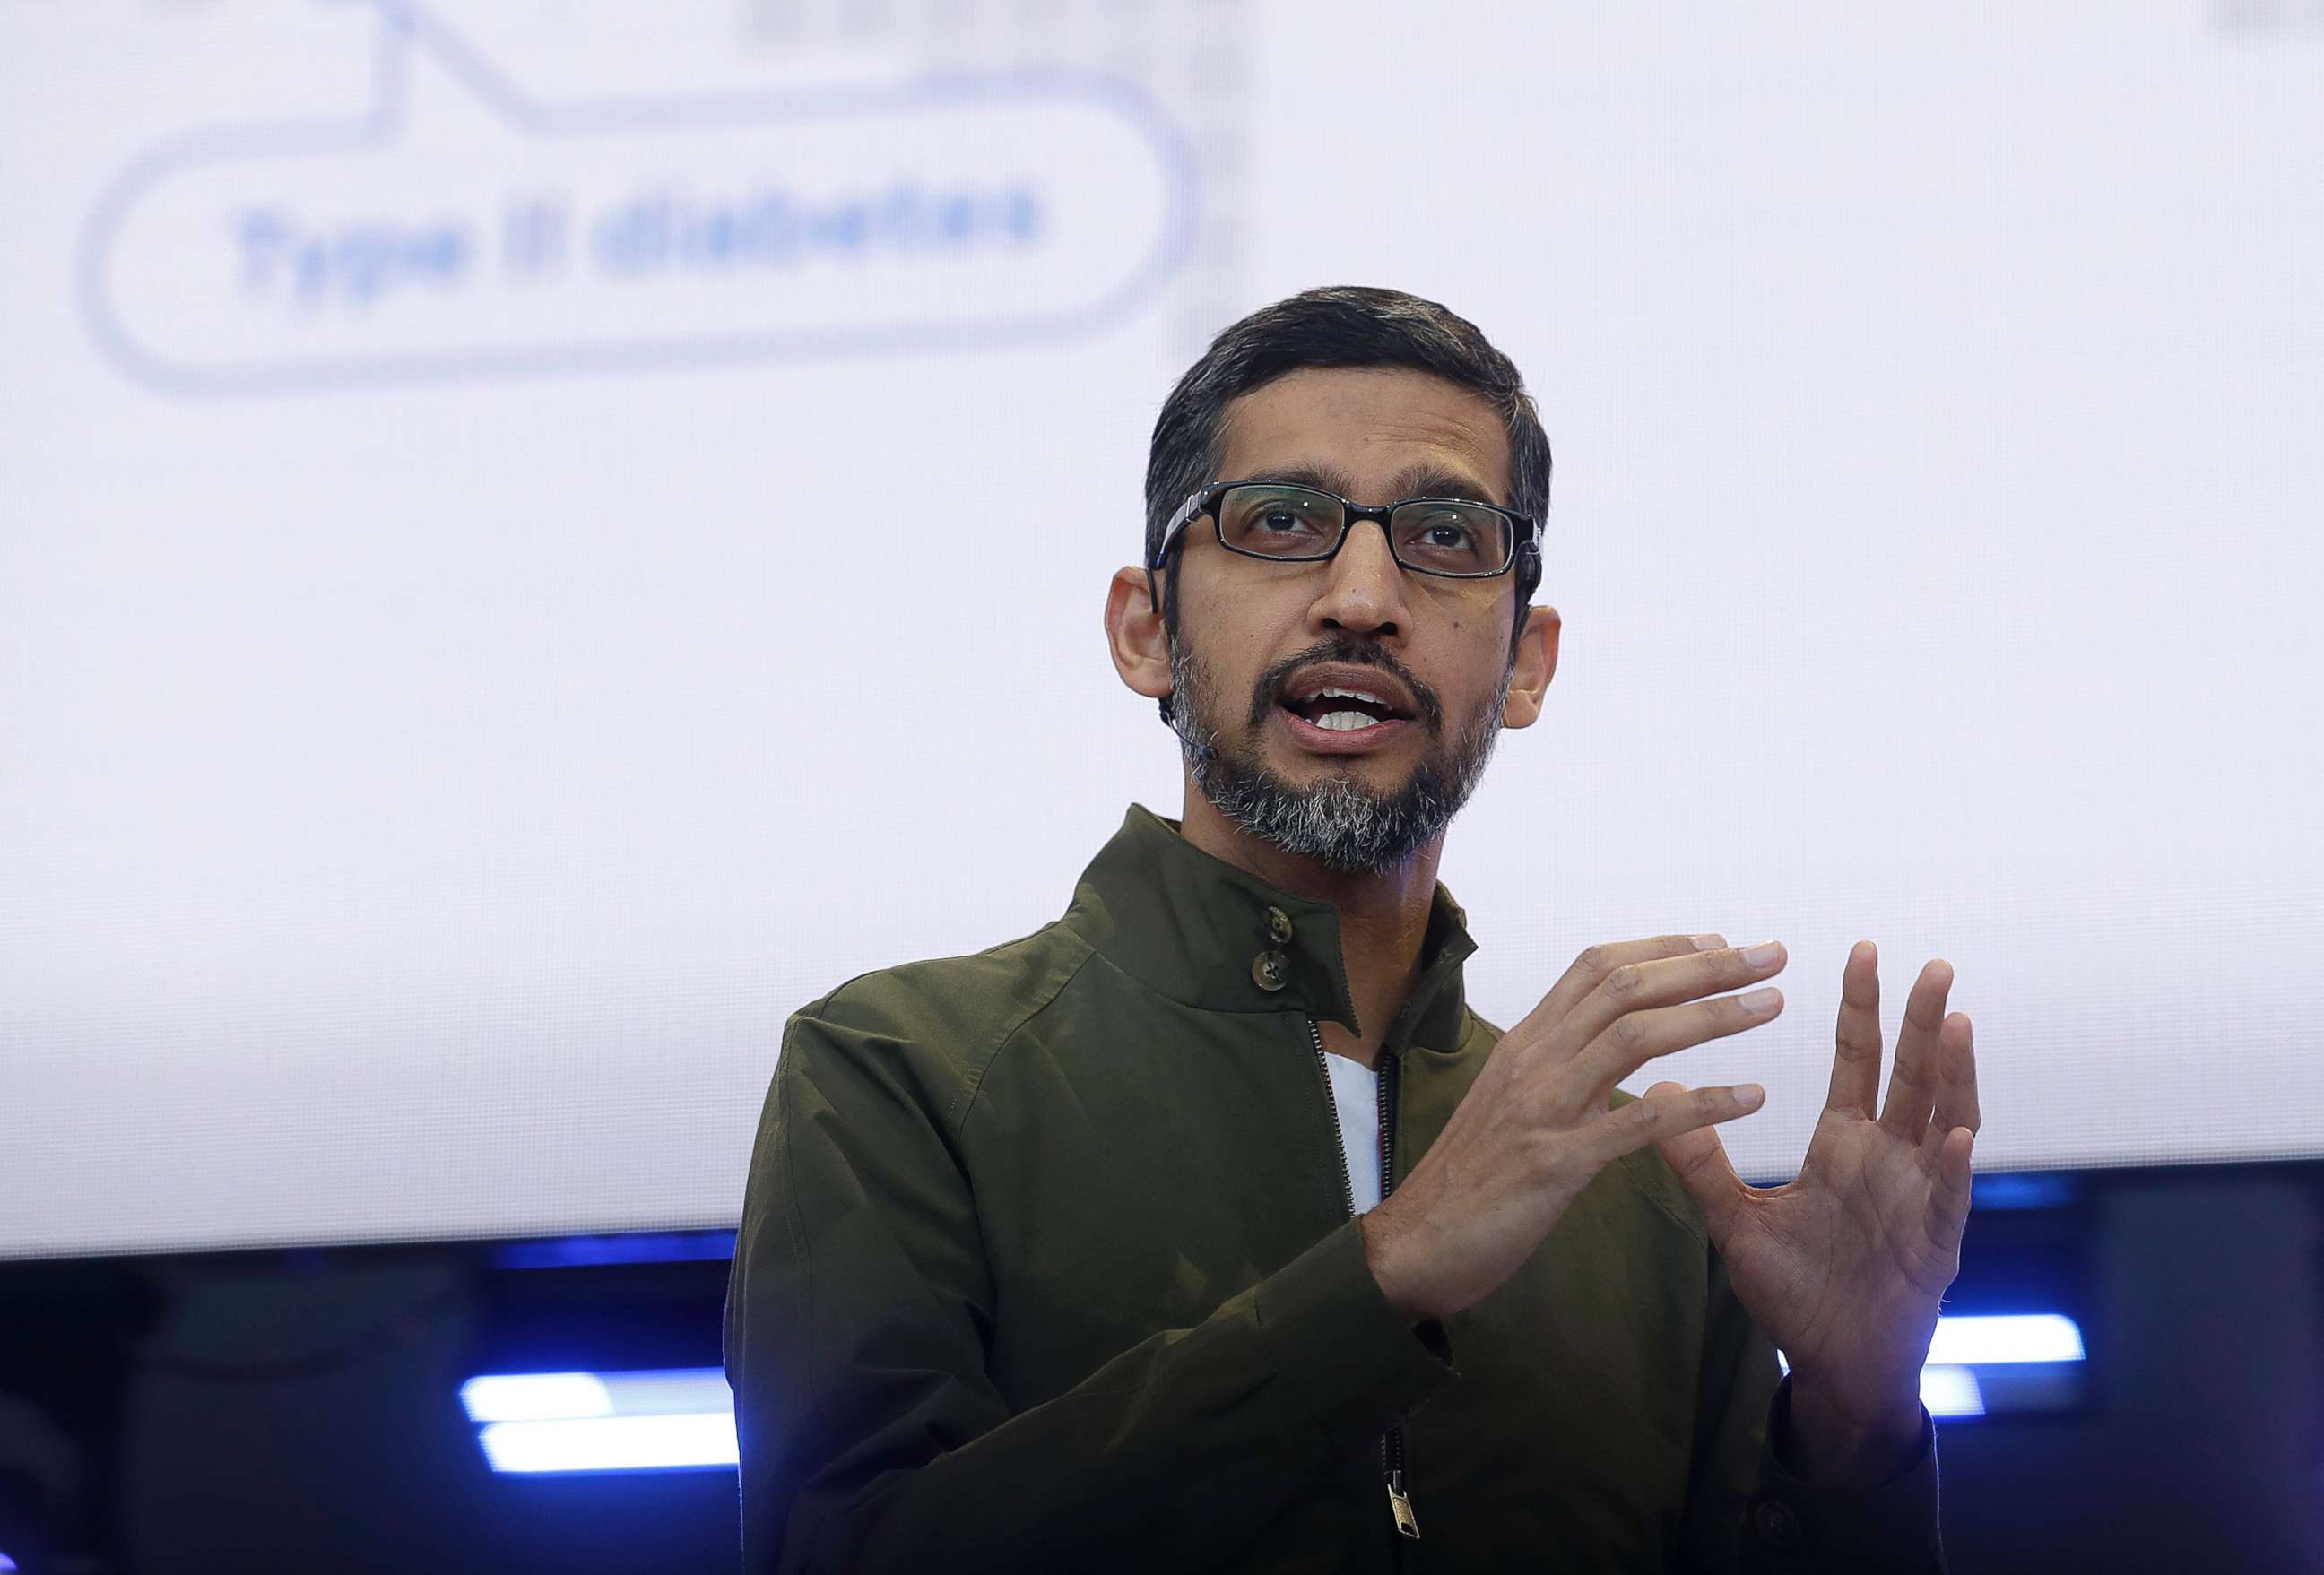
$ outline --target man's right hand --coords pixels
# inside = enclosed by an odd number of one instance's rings
[[[1784,1005],[1779,991],[1767,988],[1756,1009],[1745,996],[1712,995],[1770,978],[1785,965],[1781,944],[1766,943],[1766,960],[1756,962],[1716,935],[1676,935],[1588,947],[1534,1010],[1504,1035],[1437,1139],[1387,1199],[1361,1219],[1366,1259],[1391,1304],[1416,1322],[1464,1311],[1506,1281],[1541,1242],[1572,1201],[1605,1165],[1650,1142],[1747,1115],[1765,1100],[1757,1084],[1665,1090],[1609,1111],[1614,1085],[1653,1058],[1772,1021]]]

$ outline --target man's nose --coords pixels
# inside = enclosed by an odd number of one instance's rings
[[[1351,520],[1348,534],[1333,558],[1324,565],[1325,579],[1311,614],[1320,625],[1374,635],[1397,632],[1407,615],[1405,605],[1406,575],[1394,559],[1384,522],[1373,520]]]

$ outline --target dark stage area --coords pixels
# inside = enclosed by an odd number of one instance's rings
[[[715,1368],[725,1281],[717,1231],[673,1236],[9,1264],[0,1273],[0,1546],[29,1571],[163,1575],[244,1570],[627,1572],[739,1568],[733,1470],[493,1472],[461,1403],[460,1386],[475,1375]],[[2269,1572],[2324,1569],[2324,1165],[2291,1165],[1987,1176],[1946,1315],[2063,1312],[2081,1331],[2088,1355],[2066,1389],[2012,1412],[1988,1377],[1987,1415],[1940,1420],[1944,1536],[1954,1570],[1977,1575],[2052,1575],[2061,1570]]]

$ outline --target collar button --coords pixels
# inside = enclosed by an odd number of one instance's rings
[[[1270,991],[1278,991],[1290,982],[1291,966],[1289,958],[1280,951],[1269,950],[1259,953],[1253,961],[1251,969],[1252,978],[1260,989]]]
[[[1294,934],[1293,924],[1288,915],[1278,907],[1270,906],[1266,910],[1265,916],[1268,935],[1278,944],[1289,941]]]

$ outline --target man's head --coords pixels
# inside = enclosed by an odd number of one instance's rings
[[[1117,668],[1131,688],[1159,700],[1180,736],[1192,784],[1232,824],[1340,872],[1392,868],[1434,840],[1471,791],[1501,728],[1531,723],[1554,667],[1558,620],[1554,610],[1526,608],[1541,564],[1528,539],[1503,573],[1468,579],[1421,572],[1436,543],[1458,539],[1417,511],[1384,523],[1355,520],[1328,561],[1271,561],[1227,546],[1255,529],[1276,539],[1300,522],[1276,509],[1254,523],[1219,503],[1169,536],[1188,496],[1217,482],[1296,482],[1370,506],[1418,497],[1471,499],[1541,520],[1547,507],[1549,446],[1514,366],[1468,322],[1434,303],[1390,290],[1338,288],[1304,292],[1229,327],[1173,390],[1156,425],[1148,474],[1146,564],[1117,573],[1107,612]]]

